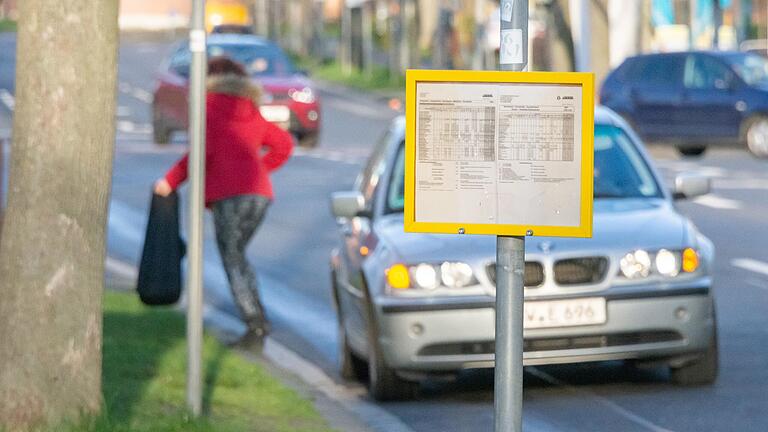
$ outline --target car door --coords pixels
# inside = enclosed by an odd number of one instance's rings
[[[185,44],[177,50],[171,58],[167,72],[164,78],[164,98],[166,101],[164,109],[164,115],[171,119],[174,124],[177,128],[186,129],[188,122],[188,100],[189,78],[191,59],[191,54]]]
[[[725,139],[738,139],[744,103],[741,93],[743,87],[734,72],[721,60],[711,55],[696,53],[688,56],[684,76],[685,91],[680,113],[680,125],[683,135],[695,139],[709,140],[718,138]]]
[[[637,131],[645,138],[662,140],[673,138],[679,135],[676,113],[682,101],[683,93],[682,82],[685,56],[676,54],[668,55],[653,55],[640,59],[631,74],[630,85],[630,97],[632,104],[632,115],[630,119]]]
[[[386,169],[386,152],[392,134],[388,132],[378,143],[355,184],[355,189],[363,195],[365,202],[365,210],[356,217],[338,220],[342,249],[340,256],[342,268],[339,277],[339,306],[342,311],[343,323],[347,331],[347,335],[352,346],[360,350],[366,348],[367,338],[366,328],[367,324],[368,300],[365,292],[366,288],[362,266],[370,251],[375,248],[375,235],[372,231],[375,204],[374,199],[379,182]]]

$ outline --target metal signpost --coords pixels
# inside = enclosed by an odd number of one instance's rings
[[[207,69],[206,36],[204,25],[204,0],[193,0],[193,6],[189,39],[189,48],[192,55],[189,95],[189,136],[190,146],[188,166],[190,183],[189,207],[188,261],[187,292],[188,308],[187,319],[188,367],[187,384],[187,404],[192,415],[196,417],[202,413],[202,340],[203,330],[202,311],[203,291],[202,282],[203,260],[203,223],[204,201],[205,167],[205,82]]]
[[[521,236],[497,236],[496,300],[494,402],[495,415],[494,419],[496,432],[522,432],[523,332],[525,238]],[[500,14],[500,34],[499,70],[522,71],[527,70],[528,54],[528,0],[502,0]]]
[[[528,61],[528,0],[501,0],[499,71],[446,71],[408,70],[406,76],[406,115],[404,228],[406,232],[497,235],[496,267],[495,378],[495,432],[522,432],[523,335],[524,322],[535,327],[541,323],[524,321],[525,236],[592,237],[594,74],[526,72]]]

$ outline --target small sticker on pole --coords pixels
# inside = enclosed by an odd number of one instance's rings
[[[189,34],[190,37],[189,42],[189,50],[193,53],[197,53],[206,52],[206,32],[203,30],[191,30]]]

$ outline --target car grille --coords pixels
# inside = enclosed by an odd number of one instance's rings
[[[525,287],[537,287],[542,285],[544,281],[544,273],[542,264],[537,262],[526,262],[524,272],[524,283]],[[494,286],[496,283],[496,263],[487,265],[487,275]]]
[[[554,276],[556,284],[565,286],[570,285],[593,284],[601,282],[605,277],[608,265],[608,260],[603,257],[585,257],[579,258],[561,260],[555,263],[554,268]]]
[[[639,345],[644,344],[679,341],[683,339],[682,335],[674,331],[648,331],[644,332],[633,332],[560,338],[524,339],[524,351],[533,352],[576,349],[601,348],[619,346]],[[483,342],[472,342],[441,344],[430,345],[422,348],[418,353],[419,356],[477,355],[482,354],[493,354],[496,346],[492,340]]]

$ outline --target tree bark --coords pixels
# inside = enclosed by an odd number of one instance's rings
[[[104,275],[105,234],[113,155],[117,62],[117,0],[25,0],[19,3],[19,19],[16,79],[17,98],[11,159],[8,203],[0,251],[0,428],[13,431],[77,420],[79,416],[97,413],[101,405],[101,360],[102,298]]]

